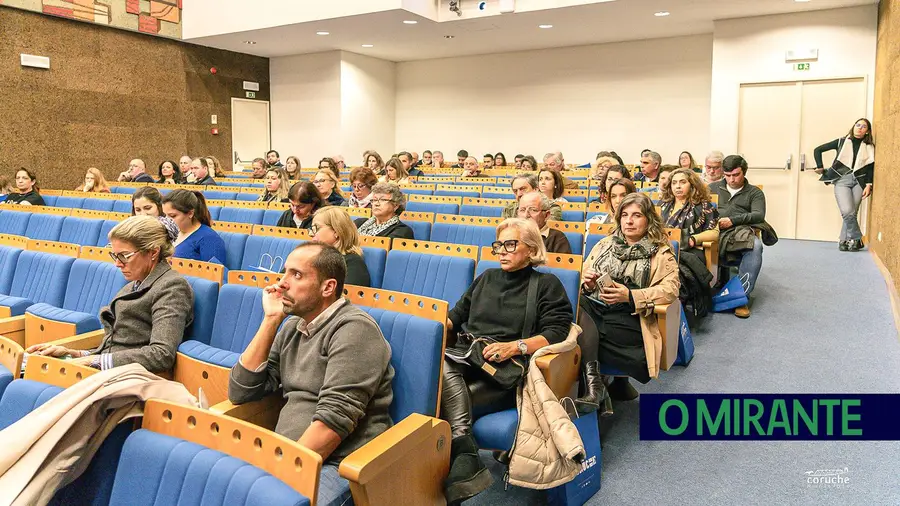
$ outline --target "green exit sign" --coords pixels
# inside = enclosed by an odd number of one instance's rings
[[[794,70],[797,71],[809,71],[810,69],[810,63],[798,63],[794,65]]]
[[[251,99],[257,98],[256,97],[256,93],[252,91],[246,91],[246,98]]]

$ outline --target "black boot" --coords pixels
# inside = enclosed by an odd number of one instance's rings
[[[852,240],[848,242],[848,248],[850,252],[856,252],[860,251],[863,247],[863,242],[859,239],[855,240]]]
[[[577,409],[580,414],[585,414],[599,411],[600,416],[609,416],[613,414],[611,400],[607,391],[606,386],[601,375],[598,361],[585,362],[583,370],[584,392],[582,397],[578,398],[575,402]]]
[[[490,487],[493,482],[492,476],[479,457],[477,444],[471,433],[451,439],[451,462],[449,474],[444,483],[446,500],[449,505],[455,505],[476,495]]]
[[[630,384],[629,378],[625,377],[616,377],[608,386],[609,395],[613,400],[620,401],[630,401],[635,399],[639,396],[639,392],[632,386]]]
[[[839,250],[844,252],[848,251],[848,241],[839,241]]]

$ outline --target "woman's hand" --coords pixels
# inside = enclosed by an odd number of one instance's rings
[[[824,168],[815,168],[814,171],[818,174],[820,175],[824,173]]]
[[[867,184],[864,189],[862,195],[862,199],[865,199],[871,196],[872,192],[872,186],[871,184]]]
[[[596,289],[597,284],[597,280],[599,277],[599,273],[592,268],[588,266],[583,269],[582,276],[582,282],[585,289],[592,291]]]
[[[630,301],[630,290],[625,286],[619,283],[613,282],[613,286],[608,288],[601,288],[600,295],[600,299],[607,304],[626,303]]]
[[[516,342],[511,342],[509,343],[492,343],[485,347],[483,354],[485,360],[492,362],[502,362],[520,354]]]
[[[26,349],[26,353],[57,358],[63,357],[69,355],[78,355],[78,352],[59,345],[53,345],[49,343],[35,344]]]

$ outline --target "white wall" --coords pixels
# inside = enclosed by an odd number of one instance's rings
[[[665,162],[676,162],[678,154],[686,148],[696,155],[708,150],[712,36],[696,36],[401,63],[397,64],[396,149],[441,149],[450,160],[460,148],[477,155],[502,150],[510,160],[518,152],[540,157],[547,151],[562,150],[568,163],[592,162],[598,150],[615,149],[628,163],[637,163],[640,150],[650,147],[660,152]]]
[[[280,152],[282,160],[291,155],[298,156],[303,167],[316,167],[320,158],[338,153],[341,148],[341,53],[337,51],[270,59],[271,114],[272,122],[272,147]]]
[[[874,99],[874,77],[877,29],[877,4],[868,6],[793,14],[716,21],[714,30],[710,119],[710,145],[728,154],[737,151],[737,134],[739,106],[739,87],[741,83],[791,81],[826,78],[867,76],[869,86],[867,111],[870,118]],[[818,61],[812,62],[810,71],[794,72],[792,63],[785,63],[785,52],[790,49],[818,48],[819,54]]]
[[[368,149],[374,149],[387,156],[393,150],[395,135],[395,86],[396,64],[392,62],[347,52],[341,52],[341,152],[349,164],[362,164],[362,152]]]

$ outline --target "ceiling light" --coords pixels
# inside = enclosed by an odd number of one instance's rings
[[[375,46],[372,44],[362,44],[362,47],[365,48],[371,48]]]
[[[255,41],[247,40],[242,42],[249,45],[254,45],[258,43]]]
[[[404,24],[413,25],[418,23],[418,21],[412,20],[404,20],[403,22]]]
[[[808,2],[811,0],[793,0],[798,3],[803,3]]]
[[[543,24],[539,25],[539,28],[544,29],[548,29],[553,27],[553,25],[551,24]]]
[[[668,16],[671,14],[667,11],[661,11],[654,13],[654,16],[659,17],[663,17]]]
[[[330,35],[330,32],[324,31],[318,31],[317,30],[316,35],[325,36]]]
[[[453,35],[445,35],[444,38],[447,39],[452,39],[456,37]]]

